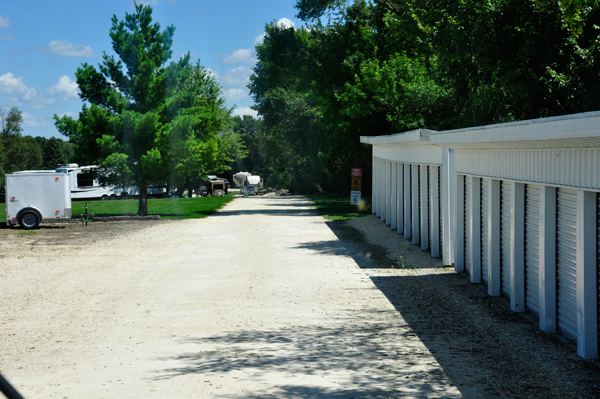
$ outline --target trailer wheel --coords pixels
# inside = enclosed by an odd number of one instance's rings
[[[102,200],[104,201],[109,199],[108,195],[104,194],[106,195],[102,195],[101,200]]]
[[[116,200],[118,199],[116,194],[111,194],[110,196],[110,200]]]
[[[40,220],[40,219],[37,213],[33,211],[24,211],[19,217],[19,223],[21,227],[28,230],[37,228],[39,226]]]

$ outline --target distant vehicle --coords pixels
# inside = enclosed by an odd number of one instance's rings
[[[263,181],[261,177],[256,175],[246,176],[245,187],[248,193],[248,195],[255,195],[262,194],[263,186]]]
[[[204,184],[200,186],[199,192],[201,196],[223,196],[228,194],[229,185],[229,181],[227,179],[219,178],[213,175],[209,175],[207,180]]]
[[[52,220],[66,218],[71,218],[72,209],[71,202],[71,175],[67,173],[59,173],[48,171],[33,172],[29,171],[23,171],[5,175],[6,188],[5,192],[6,210],[6,221],[11,225],[17,224],[26,229],[36,229],[43,220]]]
[[[74,163],[61,166],[54,171],[57,173],[65,173],[71,175],[71,198],[74,200],[89,200],[93,199],[110,200],[117,200],[121,196],[121,192],[115,190],[114,187],[101,186],[98,180],[94,179],[93,170],[99,168],[95,165],[83,166]]]
[[[168,189],[164,186],[157,185],[147,186],[146,192],[148,198],[168,198]],[[121,189],[114,189],[119,192],[121,199],[129,197],[139,197],[140,192],[139,187],[135,186],[126,187]]]
[[[263,180],[260,176],[252,174],[248,172],[239,172],[234,175],[234,182],[236,186],[246,190],[249,195],[255,195],[262,194],[264,188],[264,184]]]

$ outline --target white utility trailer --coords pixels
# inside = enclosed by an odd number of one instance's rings
[[[21,172],[5,175],[6,189],[5,193],[6,205],[6,217],[8,224],[13,225],[17,224],[26,229],[36,229],[42,220],[52,220],[66,218],[71,218],[72,209],[71,204],[71,176],[67,173],[45,172]]]

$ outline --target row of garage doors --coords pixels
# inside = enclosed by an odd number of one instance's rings
[[[374,179],[374,191],[376,198],[373,204],[375,213],[388,225],[397,228],[397,232],[414,243],[420,245],[422,249],[431,251],[432,256],[437,257],[441,256],[443,243],[442,238],[443,224],[441,201],[442,196],[441,167],[434,165],[420,165],[380,160],[376,160],[379,170],[379,179]]]
[[[473,272],[473,266],[480,267],[481,282],[487,286],[490,280],[491,268],[490,246],[495,244],[489,239],[491,234],[499,237],[500,293],[510,299],[515,293],[511,292],[511,260],[513,256],[510,249],[515,242],[513,237],[515,225],[521,222],[524,230],[522,248],[524,248],[523,261],[525,308],[535,315],[540,316],[540,185],[525,184],[523,197],[524,221],[514,220],[512,213],[515,208],[511,182],[507,181],[500,181],[499,199],[490,202],[490,193],[498,193],[489,189],[491,179],[482,178],[479,185],[480,195],[473,195],[472,179],[468,176],[462,176],[464,180],[464,264],[466,273]],[[556,215],[555,223],[556,257],[556,318],[558,330],[573,341],[577,336],[577,190],[566,188],[556,188]],[[476,236],[472,237],[474,227],[472,217],[480,222],[479,243]],[[597,220],[597,259],[600,265],[600,224]],[[473,259],[475,252],[471,248],[474,243],[479,245],[479,259]],[[600,221],[600,197],[596,197],[597,217]],[[492,204],[498,204],[496,211],[500,215],[490,216]],[[596,275],[600,284],[600,269],[596,265]],[[480,204],[471,204],[472,198],[479,198]],[[473,210],[479,211],[480,215],[472,215]],[[497,226],[490,226],[491,221],[496,221]],[[596,297],[600,299],[600,291]]]

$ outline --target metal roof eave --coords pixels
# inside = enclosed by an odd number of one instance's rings
[[[430,134],[435,131],[424,129],[417,129],[415,130],[389,135],[379,136],[361,136],[359,142],[372,145],[401,146],[429,145]]]
[[[534,148],[579,148],[600,147],[600,112],[588,112],[584,113],[491,125],[438,132],[432,131],[430,138],[430,144],[443,147],[457,149],[485,149]]]

